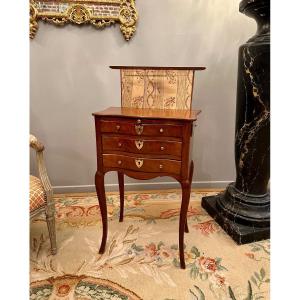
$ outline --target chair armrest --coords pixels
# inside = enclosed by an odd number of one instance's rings
[[[53,192],[51,184],[48,176],[44,159],[43,154],[44,148],[45,150],[44,145],[40,142],[38,140],[35,136],[31,135],[30,136],[30,147],[36,150],[36,154],[38,171],[40,180],[41,180],[44,189],[46,193],[47,198],[47,202],[53,201],[52,200]]]
[[[44,145],[38,141],[38,140],[34,135],[30,134],[30,147],[36,150],[37,152],[45,150],[44,149]]]

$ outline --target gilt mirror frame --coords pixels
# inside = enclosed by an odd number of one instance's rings
[[[30,38],[33,39],[37,33],[39,20],[52,23],[56,25],[64,25],[70,23],[81,25],[82,24],[90,24],[101,29],[116,23],[120,23],[120,30],[128,42],[136,30],[136,23],[138,18],[138,14],[135,5],[135,0],[30,0]]]

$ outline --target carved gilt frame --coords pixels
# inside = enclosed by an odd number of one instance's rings
[[[91,24],[97,28],[102,28],[116,23],[120,23],[120,29],[127,41],[132,37],[136,29],[136,23],[138,18],[138,14],[135,5],[135,0],[30,0],[30,39],[34,38],[38,29],[38,21],[41,20],[52,23],[56,25],[64,25],[68,23],[79,24]]]

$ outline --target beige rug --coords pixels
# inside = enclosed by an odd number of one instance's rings
[[[186,250],[185,254],[187,269],[183,270],[179,268],[178,246],[178,220],[181,191],[126,192],[126,205],[124,223],[118,223],[119,203],[119,195],[115,193],[108,193],[109,233],[105,255],[98,254],[102,231],[98,203],[95,194],[60,195],[56,197],[56,211],[58,254],[54,256],[50,255],[50,246],[45,219],[41,215],[31,222],[31,299],[39,300],[50,299],[64,300],[75,299],[82,300],[101,299],[124,300],[128,299],[161,300],[181,299],[196,300],[225,299],[250,300],[269,299],[269,272],[270,244],[269,240],[239,246],[235,244],[201,207],[201,198],[205,195],[211,195],[217,193],[193,190],[188,215],[189,233],[185,235]]]

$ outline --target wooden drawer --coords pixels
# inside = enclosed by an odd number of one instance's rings
[[[104,153],[108,153],[111,151],[116,151],[145,154],[162,155],[162,156],[167,155],[180,159],[181,155],[182,143],[178,141],[170,141],[162,140],[147,138],[143,138],[135,137],[137,138],[129,137],[125,137],[121,135],[120,136],[102,135],[102,145]]]
[[[151,136],[174,137],[182,137],[183,129],[182,125],[161,124],[153,123],[155,124],[149,123],[147,125],[146,120],[139,124],[135,121],[122,121],[124,120],[116,121],[111,121],[101,120],[100,124],[101,132],[106,133],[113,133],[130,135],[145,136]]]
[[[134,156],[119,155],[111,154],[103,154],[103,166],[109,168],[115,168],[136,171],[152,173],[165,173],[180,174],[181,167],[181,163],[180,161],[165,159],[155,159],[145,158],[138,156],[134,157]]]

